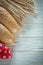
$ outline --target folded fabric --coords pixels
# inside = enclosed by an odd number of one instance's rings
[[[10,49],[1,42],[0,43],[0,59],[10,59],[12,57]]]

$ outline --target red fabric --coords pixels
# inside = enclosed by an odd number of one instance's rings
[[[9,48],[5,46],[1,41],[0,43],[0,59],[10,59],[11,57],[11,53]]]

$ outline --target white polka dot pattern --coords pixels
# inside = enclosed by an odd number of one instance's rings
[[[10,59],[11,58],[11,54],[10,49],[1,43],[0,44],[0,59]]]
[[[3,59],[6,59],[6,56],[3,56]]]
[[[2,46],[1,42],[0,44],[0,48]]]

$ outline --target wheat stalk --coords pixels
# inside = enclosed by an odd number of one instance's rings
[[[29,14],[33,14],[34,12],[34,1],[32,0],[0,0],[0,6],[4,7],[11,15],[16,21],[20,26],[22,23],[21,21],[24,19],[25,15]]]

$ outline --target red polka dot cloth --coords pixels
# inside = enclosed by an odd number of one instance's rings
[[[4,45],[4,44],[0,42],[0,59],[10,59],[12,56],[9,48]]]

